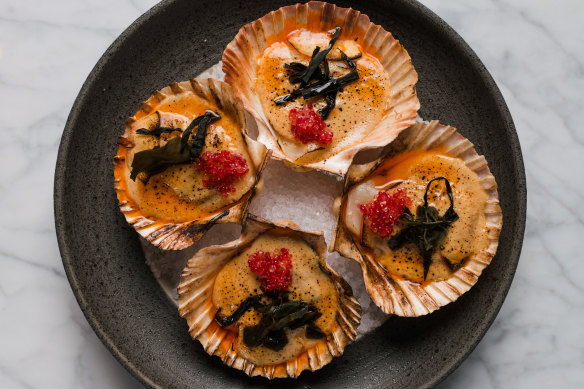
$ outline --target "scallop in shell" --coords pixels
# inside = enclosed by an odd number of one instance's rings
[[[246,121],[242,101],[236,97],[228,84],[212,79],[193,79],[170,85],[158,91],[140,106],[140,110],[128,120],[124,134],[118,141],[118,150],[114,160],[115,188],[121,210],[129,224],[133,226],[140,235],[159,248],[167,250],[180,250],[192,245],[215,223],[240,223],[246,218],[249,202],[261,187],[261,173],[271,153],[260,143],[248,137]],[[219,155],[223,152],[236,156],[238,162],[247,166],[235,180],[221,192],[206,181],[208,177],[196,167],[182,141],[197,137],[201,126],[194,127],[196,120],[212,115],[198,143],[203,147],[197,151],[202,155]],[[150,169],[150,174],[134,169],[135,156],[146,151],[149,156]],[[153,151],[168,153],[151,157]]]
[[[361,308],[352,294],[351,287],[325,262],[326,246],[322,232],[302,232],[294,222],[283,220],[272,223],[250,215],[239,239],[221,246],[210,246],[199,251],[189,260],[183,272],[178,288],[180,315],[187,320],[189,332],[193,338],[199,340],[208,354],[218,356],[226,364],[251,376],[259,375],[269,378],[296,377],[304,370],[317,370],[330,362],[334,356],[340,356],[349,342],[355,339],[361,316]],[[310,306],[316,318],[312,324],[303,321],[283,330],[268,333],[265,343],[251,345],[247,339],[247,331],[264,322],[265,310],[261,318],[257,307],[239,313],[238,318],[225,323],[219,321],[236,314],[246,304],[257,297],[257,293],[264,290],[259,277],[251,271],[249,261],[255,253],[282,251],[284,247],[291,256],[291,280],[287,288],[286,301],[305,307]],[[310,336],[308,326],[317,326],[321,336]],[[267,292],[261,295],[264,301],[277,298]],[[288,342],[274,347],[273,342],[283,337]]]
[[[371,23],[368,17],[355,10],[321,2],[311,2],[282,7],[243,27],[224,51],[222,61],[226,80],[242,100],[246,108],[256,119],[259,131],[258,140],[273,150],[273,156],[300,170],[315,169],[343,177],[357,151],[386,146],[404,129],[413,124],[420,106],[415,88],[418,77],[407,52],[391,34],[378,25]],[[326,130],[332,134],[332,139],[310,141],[300,138],[291,124],[295,110],[308,109],[315,106],[326,122]],[[312,60],[313,54],[325,52],[328,43],[333,43],[320,66],[307,80],[294,79]],[[336,80],[327,84],[330,91],[325,93],[311,83],[311,93],[299,89],[313,78],[315,74],[326,74]],[[282,103],[281,97],[296,93],[295,99]],[[343,85],[340,79],[353,80]],[[338,82],[342,86],[337,88],[333,84]],[[342,52],[348,57],[343,61]]]
[[[455,128],[434,122],[419,123],[402,132],[377,161],[361,165],[352,165],[346,177],[343,194],[336,202],[338,213],[337,228],[330,248],[360,263],[367,291],[372,299],[385,313],[403,316],[418,316],[427,314],[455,300],[473,286],[496,253],[503,220],[498,198],[497,185],[484,157],[477,153],[471,142],[458,133]],[[386,203],[397,204],[401,201],[402,213],[407,201],[412,209],[408,218],[403,216],[389,230],[383,231],[372,224],[366,204],[374,204],[381,195]],[[419,230],[423,216],[425,224],[425,230]],[[431,248],[432,239],[436,239],[435,246]]]

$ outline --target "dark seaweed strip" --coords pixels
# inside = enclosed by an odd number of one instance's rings
[[[288,343],[288,339],[284,330],[280,329],[281,330],[276,330],[270,331],[262,338],[261,344],[275,351],[279,351],[283,349],[286,345]]]
[[[322,120],[326,120],[332,110],[336,106],[336,101],[337,91],[328,93],[324,96],[326,104],[327,105],[318,111],[319,115],[321,116]],[[330,78],[330,70],[328,62],[325,57],[325,59],[323,62],[324,71],[323,80],[324,81]]]
[[[330,69],[329,64],[327,59],[325,58],[323,62],[323,65],[324,73],[320,79],[323,81],[325,81],[329,79],[330,77]],[[320,68],[319,69],[320,71]]]
[[[197,132],[190,147],[190,154],[192,159],[198,158],[205,144],[205,140],[207,133],[207,125],[212,121],[220,119],[220,116],[211,110],[207,110],[205,114],[195,118],[183,133],[181,141],[181,151],[188,146],[188,142],[191,134],[195,126],[199,126]]]
[[[306,99],[318,96],[323,94],[327,106],[317,111],[322,119],[326,120],[336,105],[336,97],[340,89],[345,85],[359,78],[355,62],[346,55],[343,51],[339,49],[342,59],[351,70],[351,72],[338,78],[332,78],[330,75],[330,69],[326,56],[322,59],[323,71],[320,70],[320,61],[317,65],[316,70],[311,70],[311,67],[318,59],[321,54],[329,51],[336,40],[333,35],[332,44],[325,50],[319,53],[319,46],[314,51],[311,60],[308,66],[295,62],[284,65],[287,69],[295,70],[297,73],[290,75],[289,79],[291,83],[296,83],[301,82],[301,85],[291,93],[275,99],[276,105],[281,105],[294,100],[300,96]],[[317,80],[309,85],[305,82],[307,73],[311,75],[308,81]]]
[[[182,135],[181,142],[181,152],[187,147],[190,136],[193,130],[199,123],[202,117],[201,115],[193,120],[185,130]]]
[[[319,115],[321,116],[322,120],[326,120],[332,110],[336,106],[336,102],[337,90],[325,94],[324,99],[325,97],[326,106],[319,110],[318,111]]]
[[[465,260],[463,260],[458,263],[451,262],[447,257],[443,256],[442,257],[442,258],[452,272],[457,270],[463,265],[464,261]]]
[[[308,66],[297,62],[291,62],[293,63],[283,65],[286,68],[295,71],[295,73],[292,73],[289,77],[289,81],[294,84],[297,83],[301,83],[301,87],[306,86],[302,81],[302,79],[308,70]],[[323,80],[323,74],[318,66],[311,77],[311,81],[314,80]],[[318,46],[315,50],[315,53],[318,52],[319,48]]]
[[[292,62],[292,63],[283,65],[287,69],[292,70],[296,73],[292,73],[289,77],[289,81],[294,84],[297,83],[301,82],[301,78],[304,71],[305,72],[307,68],[307,66],[303,64],[296,62]]]
[[[286,103],[294,100],[298,97],[301,96],[301,91],[302,90],[298,89],[292,92],[292,93],[276,98],[274,101],[276,105],[282,105]]]
[[[171,166],[190,162],[199,156],[205,144],[205,140],[207,132],[207,126],[209,122],[220,119],[219,115],[208,109],[205,114],[194,119],[185,130],[180,138],[176,137],[171,139],[163,147],[157,146],[149,150],[144,150],[136,153],[132,162],[132,169],[130,177],[134,182],[138,174],[142,172],[146,173],[146,178],[142,181],[147,182],[151,176],[162,172]],[[189,146],[189,139],[192,132],[197,125],[199,127],[192,143]],[[171,130],[176,131],[176,129]]]
[[[447,192],[450,202],[450,206],[443,217],[447,219],[453,219],[452,222],[458,220],[458,215],[454,211],[453,206],[454,208],[454,203],[452,191],[451,186],[448,180],[444,177],[440,176],[433,179],[428,183],[424,196],[424,206],[427,210],[428,204],[427,196],[429,188],[432,182],[439,180],[444,180]]]
[[[161,127],[157,127],[157,128],[150,130],[143,128],[137,130],[136,133],[140,135],[147,135],[158,136],[164,133],[171,133],[175,131],[183,132],[182,131],[182,129],[178,128]]]
[[[225,327],[230,325],[234,323],[241,318],[242,315],[248,310],[253,307],[260,308],[264,305],[259,302],[261,295],[255,295],[244,300],[232,315],[224,317],[220,316],[221,309],[218,309],[215,315],[215,319],[221,327]]]
[[[153,175],[160,173],[169,167],[177,164],[186,163],[190,161],[189,153],[185,151],[181,151],[180,138],[175,136],[162,147],[157,146],[152,149],[140,151],[135,154],[132,163],[132,169],[130,177],[134,182],[138,174],[142,172],[146,173],[146,178],[142,181],[147,182],[149,178]]]
[[[321,51],[318,45],[313,52],[308,66],[295,62],[284,65],[285,68],[293,70],[297,72],[289,76],[290,83],[300,83],[299,87],[289,94],[278,97],[274,101],[276,105],[282,105],[304,95],[304,89],[308,87],[315,88],[330,81],[330,70],[326,57],[333,47],[341,32],[341,27],[336,27],[328,46],[325,50]],[[336,92],[330,91],[328,99],[325,95],[327,106],[319,111],[323,120],[328,117],[335,104],[332,98],[336,99]],[[321,63],[323,64],[324,72],[320,69]],[[309,86],[308,83],[312,81],[317,81]],[[347,61],[352,62],[346,55]],[[337,89],[341,87],[341,84]]]
[[[282,349],[287,342],[287,339],[282,331],[286,328],[296,328],[314,321],[320,315],[314,307],[302,301],[293,300],[284,302],[280,304],[270,306],[267,312],[265,312],[257,325],[244,328],[243,339],[246,345],[250,347],[255,347],[263,344],[267,347],[277,350]],[[277,338],[281,342],[274,342]],[[268,338],[268,343],[263,341]]]
[[[329,46],[325,49],[321,51],[316,53],[316,55],[313,54],[313,56],[310,62],[307,70],[302,78],[302,81],[305,85],[309,82],[313,74],[320,65],[321,62],[323,62],[328,54],[332,49],[337,40],[340,35],[341,31],[341,27],[336,27],[332,36],[332,38],[329,42]]]
[[[338,78],[329,78],[329,72],[328,61],[324,60],[324,66],[326,78],[326,82],[316,83],[302,89],[302,95],[305,99],[319,95],[324,94],[327,101],[327,107],[323,111],[331,104],[327,98],[327,95],[332,95],[336,100],[336,95],[338,91],[342,86],[358,79],[359,77],[358,73],[356,70],[356,65],[343,51],[339,49],[342,58],[352,71],[345,75]],[[334,106],[334,100],[333,102],[333,106],[328,110],[327,117]]]
[[[336,92],[343,86],[349,83],[358,79],[359,77],[358,73],[355,71],[337,78],[332,78],[327,81],[323,83],[313,84],[306,87],[301,90],[302,97],[306,99],[320,95],[326,94],[332,92]]]
[[[306,337],[310,339],[320,339],[325,337],[326,336],[322,330],[317,326],[313,323],[311,323],[307,325],[306,330]]]
[[[344,62],[348,65],[351,70],[356,70],[356,65],[354,61],[350,58],[340,49],[338,49],[341,54],[341,57]],[[357,59],[361,57],[362,55],[361,53],[360,55],[354,58],[355,59]]]
[[[293,62],[289,64],[285,64],[284,67],[290,69],[295,70],[298,72],[290,75],[289,79],[291,83],[301,83],[300,87],[289,94],[287,94],[275,99],[276,105],[281,105],[294,100],[301,95],[301,90],[306,84],[303,80],[304,76],[309,72],[310,64],[314,59],[314,58],[319,52],[320,48],[316,47],[312,54],[311,61],[308,66],[302,64],[297,62]],[[311,78],[319,80],[323,80],[323,75],[319,67],[317,66],[317,70],[312,72]]]
[[[258,324],[243,328],[243,341],[249,347],[254,347],[262,345],[273,350],[279,351],[289,342],[284,330],[288,328],[295,329],[307,324],[306,335],[312,339],[319,339],[326,335],[313,323],[321,315],[315,307],[303,301],[297,300],[288,300],[288,294],[277,295],[267,294],[272,300],[270,304],[260,304],[261,295],[249,297],[241,303],[231,316],[220,317],[220,308],[216,313],[215,318],[220,326],[225,327],[234,324],[252,307],[263,315]]]
[[[459,218],[454,209],[454,203],[451,186],[448,180],[444,177],[436,177],[428,182],[424,196],[424,205],[418,206],[415,217],[407,207],[404,213],[400,218],[399,221],[407,226],[388,240],[389,249],[395,250],[407,243],[412,243],[416,245],[420,251],[423,259],[424,273],[425,280],[432,261],[431,257],[434,250],[441,245],[448,233],[448,227]],[[447,192],[450,202],[450,206],[442,217],[436,208],[428,205],[427,195],[431,184],[438,180],[444,180]]]

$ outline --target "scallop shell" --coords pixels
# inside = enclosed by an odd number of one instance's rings
[[[346,345],[355,339],[361,316],[361,307],[353,296],[351,286],[325,262],[326,244],[322,232],[302,231],[294,222],[283,220],[272,223],[257,217],[250,215],[239,239],[221,246],[212,246],[202,249],[189,260],[183,272],[178,288],[180,315],[187,320],[190,336],[199,340],[208,354],[217,356],[227,365],[244,372],[250,376],[263,376],[270,379],[288,377],[296,378],[304,370],[316,370],[331,362],[333,357],[342,355]],[[329,275],[339,292],[340,308],[336,320],[336,329],[325,338],[318,341],[316,345],[304,351],[294,359],[280,364],[264,365],[256,365],[238,354],[235,346],[237,334],[221,328],[214,319],[217,310],[212,301],[212,296],[215,277],[240,249],[253,241],[261,234],[270,230],[279,230],[288,234],[297,234],[312,247],[319,256],[321,265]]]
[[[114,160],[114,185],[117,195],[120,209],[128,222],[139,234],[151,243],[161,249],[168,250],[179,250],[187,248],[203,236],[206,231],[216,223],[242,223],[246,218],[250,200],[262,189],[261,173],[269,159],[271,152],[262,144],[250,138],[247,134],[247,127],[243,105],[240,99],[235,96],[230,86],[223,82],[212,79],[192,79],[187,81],[172,84],[156,92],[147,100],[141,104],[140,109],[134,116],[128,119],[124,134],[118,140],[118,150]],[[190,92],[210,101],[214,101],[225,112],[235,119],[237,123],[241,128],[248,151],[257,173],[254,185],[240,200],[208,217],[192,221],[174,223],[167,220],[160,220],[144,214],[136,202],[129,193],[125,177],[127,169],[126,156],[134,145],[131,140],[132,123],[136,122],[136,116],[142,113],[149,114],[155,112],[158,106],[162,106],[170,97]]]
[[[448,280],[434,281],[420,284],[391,277],[376,261],[360,252],[349,231],[344,227],[340,213],[341,196],[335,202],[338,213],[336,231],[330,246],[330,251],[334,250],[346,257],[354,259],[360,264],[365,284],[370,297],[383,312],[400,316],[413,317],[428,314],[453,301],[466,292],[476,283],[483,270],[489,265],[496,252],[503,219],[498,197],[497,185],[484,157],[478,154],[470,141],[457,132],[455,128],[433,121],[429,123],[418,123],[402,133],[389,147],[388,151],[376,161],[362,165],[352,165],[346,177],[343,195],[353,186],[368,176],[381,162],[387,158],[416,149],[428,150],[438,147],[444,147],[444,152],[449,155],[462,158],[467,166],[477,174],[482,185],[489,196],[485,207],[486,224],[488,231],[489,245],[477,254],[467,259],[464,265],[454,272]]]
[[[224,51],[222,60],[225,79],[233,88],[235,93],[242,99],[246,108],[256,119],[259,131],[258,140],[273,150],[273,158],[283,160],[289,165],[298,167],[301,171],[315,169],[334,175],[344,176],[357,152],[368,149],[383,147],[395,139],[400,132],[413,124],[420,106],[415,87],[418,77],[408,54],[401,44],[388,32],[378,25],[371,23],[369,17],[351,8],[343,8],[324,2],[311,1],[306,4],[298,4],[280,8],[251,23],[243,26]],[[376,54],[390,78],[391,96],[389,112],[366,137],[358,141],[331,157],[322,161],[300,165],[295,163],[295,159],[285,154],[277,141],[277,137],[264,112],[254,84],[257,68],[257,59],[267,47],[267,40],[284,34],[284,32],[308,26],[326,31],[341,25],[344,34],[356,35],[364,50]]]

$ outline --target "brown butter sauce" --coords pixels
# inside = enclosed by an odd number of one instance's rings
[[[138,179],[134,182],[129,177],[129,168],[127,174],[128,188],[137,194],[134,197],[139,204],[142,211],[146,216],[151,216],[161,220],[167,220],[173,222],[195,221],[208,218],[229,208],[235,204],[245,200],[246,196],[229,204],[217,193],[210,200],[211,204],[205,208],[213,210],[202,210],[200,204],[179,197],[164,181],[163,174],[158,174],[150,178],[146,185]],[[170,112],[183,115],[190,120],[204,114],[208,109],[220,114],[221,119],[209,125],[209,129],[213,126],[221,126],[232,138],[241,137],[239,128],[233,119],[229,117],[215,104],[201,98],[189,91],[176,96],[172,96],[166,103],[158,105],[155,110]],[[189,164],[183,164],[180,168],[192,170],[192,174],[202,174]],[[135,116],[138,120],[147,115],[144,111],[139,111]],[[253,167],[249,170],[253,172]]]
[[[462,160],[445,154],[443,149],[417,150],[404,153],[383,162],[366,180],[372,179],[377,190],[385,190],[395,183],[402,182],[398,187],[406,190],[413,203],[410,209],[415,214],[416,206],[423,204],[423,196],[427,183],[432,179],[439,176],[445,176],[451,184],[454,197],[454,209],[460,217],[449,229],[449,233],[439,250],[435,250],[426,281],[423,278],[423,262],[418,250],[412,243],[394,251],[388,249],[386,241],[377,238],[375,247],[381,247],[383,251],[360,245],[361,250],[371,256],[395,278],[409,281],[420,284],[447,279],[454,273],[442,259],[443,255],[458,264],[462,264],[466,259],[488,245],[484,208],[487,197],[476,174],[466,166]],[[442,216],[450,204],[443,182],[439,184],[433,184],[428,194],[429,205],[435,206]],[[404,227],[397,224],[394,230],[394,234]],[[369,230],[370,235],[374,234]]]

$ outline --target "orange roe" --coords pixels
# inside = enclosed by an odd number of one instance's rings
[[[320,144],[328,144],[332,143],[333,133],[326,129],[326,124],[318,113],[313,110],[312,104],[308,104],[299,109],[291,109],[289,115],[289,119],[291,123],[291,130],[295,138],[304,144],[311,142],[316,142]]]
[[[205,188],[216,188],[223,197],[227,197],[231,193],[235,192],[234,182],[246,174],[249,170],[246,160],[239,154],[227,150],[223,150],[218,153],[210,152],[203,153],[194,165],[205,174],[203,184]]]
[[[367,216],[365,218],[365,223],[371,230],[382,238],[388,237],[393,231],[393,227],[400,217],[404,214],[405,208],[411,206],[412,202],[408,196],[406,191],[402,189],[398,189],[391,195],[384,191],[380,191],[370,203],[359,206],[360,211]]]
[[[282,292],[286,291],[292,279],[291,274],[292,265],[291,260],[291,255],[287,249],[281,248],[279,254],[272,254],[268,252],[258,251],[248,257],[248,264],[251,270],[262,278],[261,291],[266,292],[278,291]]]

